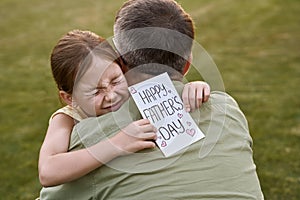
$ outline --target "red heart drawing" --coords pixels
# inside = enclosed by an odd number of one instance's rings
[[[176,115],[180,118],[182,118],[184,116],[180,113],[179,113]]]
[[[131,87],[130,90],[131,94],[135,94],[137,91],[136,92],[135,88]]]
[[[187,134],[193,137],[195,134],[195,129],[191,128],[193,129],[187,129],[186,132]]]
[[[191,126],[192,123],[188,121],[186,122],[188,126]]]
[[[164,141],[162,141],[161,146],[162,147],[166,147],[167,145],[168,144]]]

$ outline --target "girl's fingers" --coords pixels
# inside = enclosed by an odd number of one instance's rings
[[[153,148],[156,146],[154,142],[152,141],[143,141],[142,145],[142,149]]]
[[[189,98],[189,86],[188,88],[189,82],[184,88],[182,92],[182,98],[183,102],[186,112],[190,112],[190,111],[191,107],[190,109]]]
[[[191,85],[189,89],[189,96],[188,96],[190,108],[191,108],[191,111],[195,110],[195,109],[197,105],[197,101],[196,96],[197,92],[197,88],[193,87],[195,85],[191,84],[189,85]]]
[[[157,137],[156,133],[152,132],[146,132],[148,133],[144,133],[140,135],[140,138],[146,140],[156,140],[157,138]]]
[[[203,93],[203,88],[202,88],[196,92],[196,105],[194,109],[198,109],[202,104],[203,100],[203,96],[204,92]]]
[[[155,132],[153,133],[157,132],[157,129],[151,124],[148,124],[140,126],[142,132],[144,133],[151,132]]]
[[[207,102],[209,98],[210,94],[210,88],[208,84],[207,83],[207,87],[204,87],[204,96],[203,94],[204,98],[203,96],[203,102]]]
[[[137,120],[136,123],[136,124],[140,126],[150,124],[150,121],[147,119],[139,119],[141,120]]]

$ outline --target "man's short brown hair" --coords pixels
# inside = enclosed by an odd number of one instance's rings
[[[190,15],[186,13],[178,3],[172,0],[128,0],[120,9],[116,16],[114,28],[114,38],[115,44],[121,55],[130,70],[131,69],[146,64],[155,63],[159,63],[175,70],[181,73],[190,55],[194,36],[194,25]],[[164,69],[155,69],[152,64],[144,73],[156,75],[165,71]]]

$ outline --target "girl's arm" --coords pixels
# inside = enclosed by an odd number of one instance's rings
[[[68,152],[69,140],[72,129],[74,125],[74,119],[64,114],[56,114],[50,122],[47,133],[41,148],[39,158],[39,178],[42,185],[46,187],[65,183],[81,177],[104,164],[117,157],[123,155],[147,148],[152,148],[156,145],[152,142],[148,140],[156,139],[155,128],[150,124],[149,120],[139,120],[132,123],[113,137],[102,141],[91,147],[71,152]]]
[[[86,150],[82,150],[74,152],[67,152],[68,150],[70,134],[74,125],[74,119],[64,114],[60,113],[55,115],[50,122],[45,138],[40,151],[39,160],[39,177],[40,181],[43,186],[51,186],[60,184],[66,182],[71,181],[75,177],[79,177],[85,174],[86,171],[89,171],[99,165],[99,162],[91,156],[90,156]]]
[[[186,111],[188,112],[193,111],[201,106],[203,102],[204,102],[208,101],[210,94],[210,89],[209,85],[205,82],[201,81],[196,81],[192,82],[185,84],[182,94],[183,103],[184,103]]]

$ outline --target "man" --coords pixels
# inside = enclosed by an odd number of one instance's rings
[[[53,189],[53,195],[44,195],[49,199],[128,199],[132,200],[151,199],[173,199],[264,199],[262,194],[251,149],[252,141],[245,117],[232,97],[222,92],[212,92],[209,101],[200,108],[191,114],[196,123],[206,136],[206,138],[189,146],[175,155],[165,158],[158,148],[118,158],[85,176],[75,181],[65,184],[58,189]],[[179,93],[181,92],[183,85],[181,81],[191,59],[191,49],[194,36],[193,22],[188,14],[173,0],[128,0],[117,14],[114,29],[115,36],[114,40],[117,48],[128,67],[127,80],[132,84],[167,71]],[[70,149],[76,149],[91,146],[101,140],[113,135],[131,121],[140,118],[137,109],[131,99],[120,110],[100,117],[84,120],[75,127],[72,134]],[[97,158],[98,152],[94,151],[90,153]]]

